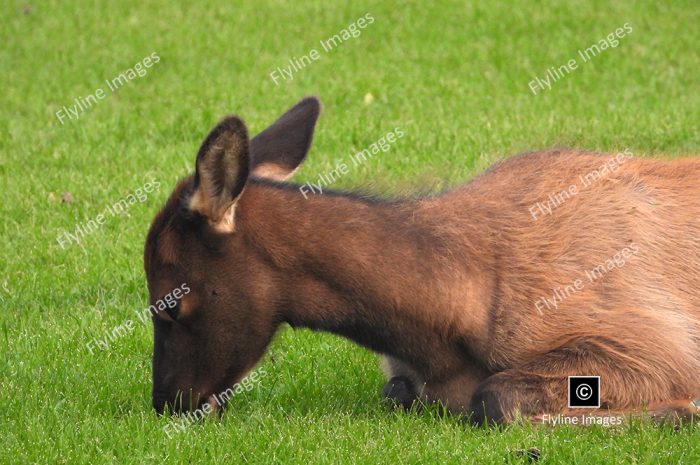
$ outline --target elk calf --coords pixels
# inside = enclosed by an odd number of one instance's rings
[[[567,407],[567,376],[600,375],[601,414],[607,410],[696,413],[690,401],[700,395],[700,160],[661,161],[572,151],[531,152],[499,163],[471,182],[439,195],[407,200],[377,200],[352,193],[332,192],[305,197],[296,185],[286,182],[302,163],[310,146],[320,104],[315,98],[304,99],[251,141],[240,118],[227,116],[207,136],[197,154],[195,174],[181,181],[153,222],[146,241],[144,263],[152,303],[185,283],[191,290],[172,308],[153,314],[154,334],[153,375],[153,406],[157,410],[193,410],[242,379],[260,359],[281,323],[337,333],[385,356],[390,378],[384,395],[409,408],[415,400],[444,403],[450,411],[470,415],[474,422],[508,422],[517,417],[576,413]]]

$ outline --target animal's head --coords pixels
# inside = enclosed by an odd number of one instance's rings
[[[260,177],[280,181],[290,178],[305,157],[310,146],[320,106],[316,98],[305,98],[268,128],[249,141],[244,122],[234,116],[225,117],[205,139],[196,157],[196,172],[178,184],[166,204],[153,221],[145,243],[144,263],[150,297],[154,334],[152,406],[161,414],[168,405],[172,411],[191,411],[212,400],[211,396],[222,392],[241,380],[253,367],[263,354],[278,323],[273,312],[266,311],[266,300],[273,291],[266,266],[237,232],[241,227],[235,208],[245,193],[249,177]]]

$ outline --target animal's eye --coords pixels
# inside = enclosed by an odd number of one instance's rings
[[[178,316],[180,311],[180,301],[178,300],[175,306],[172,308],[169,307],[164,310],[170,317],[172,320],[177,321]]]

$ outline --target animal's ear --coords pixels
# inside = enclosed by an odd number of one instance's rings
[[[320,112],[320,101],[315,97],[306,97],[290,109],[271,125],[251,140],[251,175],[278,181],[283,181],[290,178],[303,161],[310,147],[312,141],[315,125]]]
[[[231,233],[235,230],[234,214],[236,203],[242,192],[249,174],[249,143],[245,124],[238,117],[228,116],[221,121],[211,132],[204,141],[197,155],[193,192],[188,205],[190,210],[204,216],[215,230],[222,233]]]

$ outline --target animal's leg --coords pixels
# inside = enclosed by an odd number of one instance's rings
[[[406,410],[410,410],[412,406],[417,399],[424,384],[424,382],[418,373],[407,364],[395,358],[389,356],[385,356],[382,363],[384,371],[389,379],[382,391],[382,397],[392,405],[404,408]]]
[[[490,373],[478,366],[474,365],[470,365],[459,373],[447,379],[440,382],[427,382],[419,397],[424,403],[438,403],[442,405],[452,414],[468,414],[470,411],[470,402],[475,392],[482,382],[489,377]]]
[[[509,423],[519,416],[534,419],[560,414],[571,416],[586,414],[603,415],[608,412],[629,415],[640,414],[645,411],[649,412],[652,418],[662,418],[669,414],[680,416],[694,415],[698,411],[691,403],[692,399],[700,397],[700,384],[696,378],[697,368],[669,352],[665,353],[660,347],[635,348],[631,350],[610,339],[598,338],[577,341],[548,353],[520,367],[503,371],[490,377],[479,386],[471,402],[471,419],[473,423]],[[568,377],[577,375],[600,376],[600,409],[569,409],[567,400],[568,394]]]
[[[440,403],[451,413],[461,414],[469,412],[470,401],[475,390],[490,374],[477,364],[469,362],[465,364],[462,371],[441,381],[424,381],[419,374],[408,365],[395,359],[389,357],[385,358],[385,368],[390,378],[383,390],[383,397],[393,403],[407,410],[411,408],[417,400],[427,404]]]

